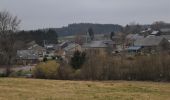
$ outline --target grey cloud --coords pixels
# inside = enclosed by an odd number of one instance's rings
[[[9,11],[13,14],[16,14],[22,20],[21,29],[33,29],[51,27],[60,27],[71,23],[80,22],[106,23],[113,23],[124,25],[129,23],[130,22],[135,21],[143,24],[146,23],[152,23],[153,21],[160,20],[170,22],[170,12],[169,14],[170,8],[170,0],[1,0],[0,3],[0,10],[4,10],[5,9]]]

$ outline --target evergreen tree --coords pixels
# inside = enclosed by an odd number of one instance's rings
[[[116,34],[113,32],[111,32],[110,37],[111,40],[113,40],[113,36]]]
[[[89,35],[91,40],[94,40],[94,32],[92,28],[89,28],[88,31]]]
[[[85,52],[75,51],[73,57],[71,59],[71,63],[70,61],[71,66],[75,69],[80,69],[81,67],[84,63],[86,59],[86,53]]]

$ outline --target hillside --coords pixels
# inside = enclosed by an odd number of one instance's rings
[[[137,82],[117,81],[105,81],[101,82],[95,81],[97,82],[85,81],[70,81],[50,80],[27,79],[13,78],[0,78],[0,100],[169,100],[170,98],[170,83],[164,83],[144,82]]]
[[[43,45],[45,40],[47,43],[57,43],[58,39],[58,35],[55,30],[51,29],[47,29],[49,30],[41,30],[27,31],[20,31],[16,36],[16,40],[18,40],[28,43],[32,41],[34,41],[40,45]]]
[[[19,40],[26,42],[36,41],[38,44],[43,45],[44,40],[45,40],[49,43],[57,43],[58,38],[62,37],[67,36],[82,35],[86,35],[87,32],[89,28],[92,28],[94,32],[95,35],[99,35],[104,34],[110,35],[110,33],[114,31],[115,33],[118,32],[124,32],[126,34],[133,33],[135,34],[140,32],[145,29],[149,27],[151,27],[156,30],[160,29],[161,28],[169,28],[170,26],[170,24],[166,23],[163,24],[161,23],[157,25],[158,24],[148,25],[137,25],[139,24],[133,25],[127,25],[126,27],[120,26],[122,25],[112,24],[101,24],[83,23],[79,23],[77,24],[70,24],[67,26],[59,28],[51,28],[35,30],[25,31],[20,31],[16,38]]]
[[[123,27],[119,25],[109,24],[95,24],[85,23],[82,23],[78,24],[71,24],[65,27],[59,28],[53,28],[43,29],[35,30],[25,31],[21,31],[17,34],[16,39],[19,40],[23,41],[29,43],[27,42],[36,41],[39,45],[43,45],[44,41],[44,40],[48,43],[57,43],[58,37],[69,36],[78,34],[85,35],[87,33],[88,29],[88,28],[92,28],[95,34],[110,34],[110,32],[115,31],[113,32],[118,32],[122,30]]]
[[[121,31],[123,27],[119,25],[115,24],[100,24],[84,23],[80,23],[78,24],[69,24],[68,26],[60,28],[56,28],[56,32],[57,32],[59,36],[65,36],[79,34],[85,34],[87,32],[88,28],[92,28],[95,34],[100,34],[107,33],[107,34],[113,31],[116,32],[117,32]]]

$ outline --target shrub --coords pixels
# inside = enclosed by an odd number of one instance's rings
[[[58,74],[59,64],[54,61],[48,61],[44,63],[44,62],[41,63],[36,66],[33,72],[33,76],[37,78],[53,79],[58,79]]]
[[[170,81],[170,55],[164,54],[141,55],[136,56],[132,59],[127,58],[123,56],[119,56],[113,57],[109,55],[91,54],[86,56],[88,57],[87,58],[83,64],[82,67],[78,67],[68,66],[70,65],[63,62],[59,64],[54,61],[48,61],[44,63],[44,62],[37,65],[34,71],[34,76],[38,78],[59,79],[73,79],[94,80],[139,80],[146,81],[144,80],[155,81]],[[76,61],[75,59],[72,61]],[[79,61],[78,64],[80,64]]]
[[[13,77],[24,77],[28,74],[31,74],[33,72],[29,71],[20,70],[18,71],[12,71],[10,75],[8,76]]]
[[[114,79],[123,80],[141,80],[160,81],[169,81],[170,79],[170,64],[169,59],[170,61],[170,57],[169,55],[155,54],[154,55],[144,56],[137,56],[132,59],[127,58],[123,57],[109,57],[108,55],[104,56],[96,55],[90,55],[92,56],[87,58],[89,58],[85,63],[81,69],[81,76],[84,78],[82,79],[95,80],[116,80]]]
[[[0,73],[0,77],[6,77],[5,73]]]
[[[59,79],[65,80],[68,79],[66,80],[71,79],[75,78],[74,77],[73,75],[74,69],[72,69],[72,67],[67,64],[63,63],[60,63],[60,66],[58,70]]]
[[[47,57],[44,57],[43,59],[43,63],[44,62],[48,61]]]

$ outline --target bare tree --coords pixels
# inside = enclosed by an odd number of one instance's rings
[[[0,14],[0,50],[1,60],[2,58],[4,62],[3,63],[6,67],[6,75],[8,76],[10,73],[10,68],[12,63],[13,63],[15,56],[16,52],[15,45],[15,34],[17,31],[19,27],[20,22],[22,22],[16,17],[18,16],[12,16],[9,12],[5,11],[1,11]]]

